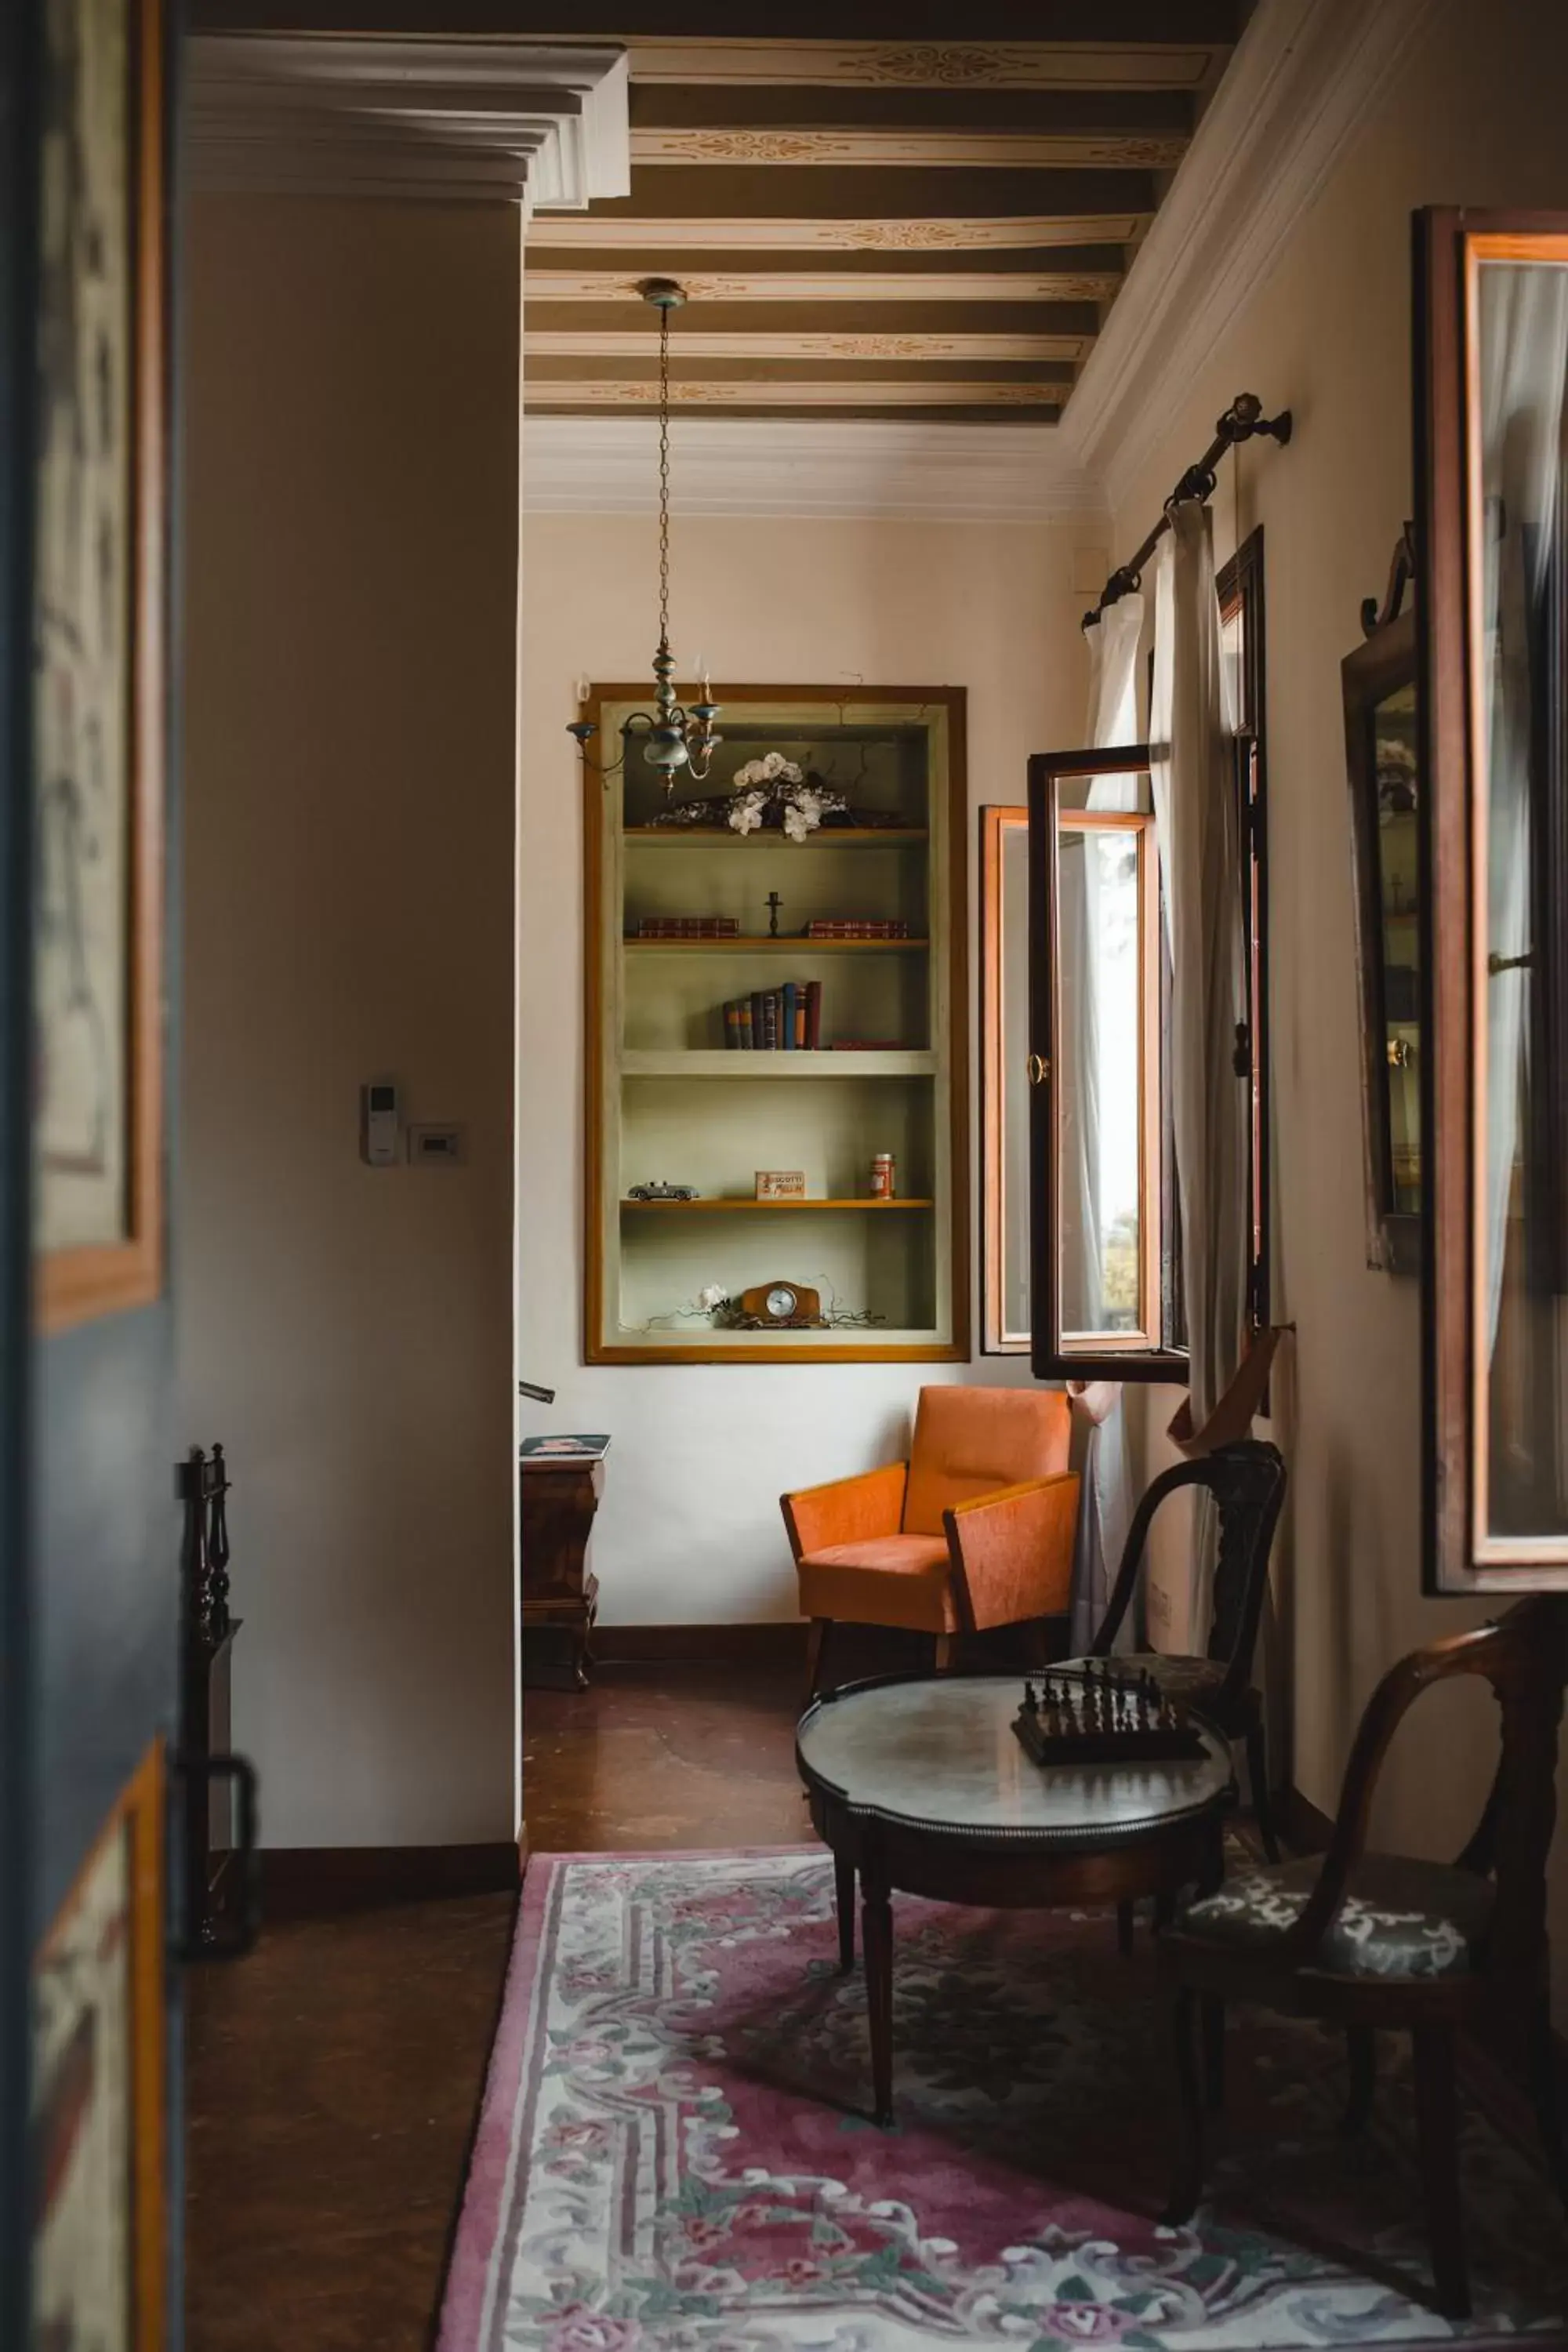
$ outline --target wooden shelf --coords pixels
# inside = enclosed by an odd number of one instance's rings
[[[725,1079],[898,1078],[934,1076],[939,1057],[931,1050],[726,1049],[625,1049],[619,1058],[622,1077],[720,1078]]]
[[[641,1201],[625,1198],[620,1204],[624,1211],[687,1215],[717,1213],[831,1212],[861,1212],[885,1213],[890,1211],[931,1210],[934,1205],[932,1199],[896,1197],[891,1200],[867,1198],[829,1199],[760,1200],[743,1197],[721,1196],[693,1201]]]
[[[851,828],[820,829],[810,834],[804,843],[795,843],[780,830],[773,829],[741,835],[728,828],[627,826],[623,833],[626,843],[647,846],[700,846],[740,850],[777,845],[794,851],[802,848],[835,846],[864,847],[925,844],[930,836],[925,827]]]
[[[931,944],[927,938],[879,939],[807,939],[801,936],[733,935],[728,937],[677,939],[626,937],[622,943],[628,950],[646,951],[654,950],[689,952],[788,952],[807,956],[824,952],[840,952],[847,950],[889,952],[925,951]]]

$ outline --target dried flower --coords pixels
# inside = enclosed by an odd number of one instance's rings
[[[711,1312],[726,1304],[727,1294],[722,1286],[710,1283],[698,1293],[698,1305],[706,1311]]]

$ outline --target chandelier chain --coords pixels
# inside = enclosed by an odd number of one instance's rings
[[[669,558],[669,308],[659,310],[659,578],[660,638],[663,645],[668,644]]]

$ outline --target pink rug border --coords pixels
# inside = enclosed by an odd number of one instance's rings
[[[511,2146],[511,2129],[529,2042],[538,1964],[550,1890],[560,1868],[577,1864],[742,1860],[795,1854],[827,1856],[829,1849],[818,1842],[729,1847],[530,1853],[527,1859],[498,2024],[447,2275],[434,2352],[478,2352],[489,2266],[503,2222],[502,2203]],[[1544,2334],[1458,2335],[1443,2334],[1405,2339],[1402,2352],[1550,2352],[1554,2339]],[[1338,2352],[1358,2352],[1354,2344],[1344,2344]]]
[[[503,2200],[512,2143],[512,2127],[529,2044],[539,1963],[550,1890],[560,1870],[573,1864],[658,1861],[678,1862],[760,1859],[790,1854],[828,1854],[818,1843],[730,1847],[603,1852],[529,1853],[500,2006],[446,2283],[434,2352],[478,2352],[490,2265],[503,2223]]]

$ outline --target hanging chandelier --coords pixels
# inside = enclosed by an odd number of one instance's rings
[[[685,767],[700,783],[707,778],[713,753],[723,740],[713,726],[721,707],[711,700],[708,677],[701,679],[700,698],[687,708],[679,701],[674,682],[675,662],[669,644],[669,338],[671,315],[687,299],[683,287],[670,279],[650,278],[638,285],[639,295],[659,314],[658,395],[659,639],[652,665],[655,681],[654,709],[632,712],[621,728],[621,758],[597,772],[607,777],[623,766],[634,737],[641,738],[644,760],[662,772],[666,797],[672,793],[676,772]],[[594,721],[578,720],[568,727],[587,766],[589,743],[597,730]]]

